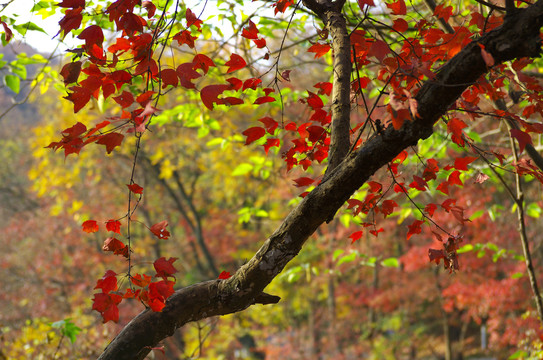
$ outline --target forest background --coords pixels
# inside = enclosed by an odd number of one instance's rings
[[[336,38],[307,3],[283,1],[245,3],[234,1],[199,2],[135,1],[111,22],[112,4],[104,1],[33,1],[34,19],[24,20],[0,4],[1,55],[0,126],[0,245],[1,311],[0,318],[0,359],[89,359],[99,357],[118,332],[144,308],[159,311],[174,290],[212,279],[226,283],[255,253],[308,193],[328,181],[334,128],[337,58]],[[303,248],[266,289],[264,303],[221,317],[200,317],[146,350],[156,359],[208,358],[213,359],[539,359],[542,355],[541,298],[534,285],[541,281],[542,173],[537,163],[541,147],[541,61],[538,57],[501,60],[488,48],[476,45],[486,73],[472,82],[425,138],[395,155],[311,236]],[[439,82],[435,74],[458,53],[503,23],[508,4],[467,1],[448,3],[361,0],[341,6],[350,41],[348,74],[349,152],[360,149],[372,139],[404,128],[424,117],[419,91],[425,83]],[[39,20],[55,15],[61,20],[55,32],[61,51],[39,53],[23,41],[33,33],[46,33]],[[160,28],[160,38],[137,50],[139,41]],[[161,61],[144,63],[139,53],[150,50]],[[96,73],[120,76],[96,83]],[[137,14],[134,22],[119,20],[127,14]],[[531,6],[527,1],[514,3],[522,10]],[[75,27],[78,10],[85,15]]]

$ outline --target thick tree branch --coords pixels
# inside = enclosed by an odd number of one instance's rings
[[[543,19],[543,0],[539,0],[536,4],[508,16],[502,26],[486,34],[476,42],[471,43],[445,65],[436,75],[435,79],[424,84],[417,95],[419,117],[413,121],[406,122],[400,130],[396,131],[391,127],[367,140],[362,147],[350,154],[330,173],[329,177],[307,195],[268,239],[252,259],[238,270],[234,276],[227,280],[215,280],[197,284],[179,290],[168,300],[164,312],[157,313],[146,310],[131,321],[118,335],[106,349],[99,359],[143,359],[153,346],[188,322],[202,319],[212,316],[238,312],[254,304],[264,289],[299,252],[307,239],[321,224],[334,215],[350,196],[356,191],[380,168],[388,163],[404,149],[417,144],[418,140],[432,135],[434,123],[443,115],[462,92],[488,70],[482,58],[480,44],[484,44],[486,51],[491,53],[497,63],[520,57],[535,57],[540,55],[540,29]]]

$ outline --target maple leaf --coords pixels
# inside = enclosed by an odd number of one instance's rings
[[[246,61],[239,55],[238,55],[234,53],[230,55],[230,60],[225,63],[225,66],[228,66],[227,74],[243,68],[247,65]]]
[[[143,278],[141,274],[136,274],[130,278],[131,281],[135,286],[142,287],[142,288],[147,286],[151,283],[152,277],[148,275],[144,274],[143,273]]]
[[[93,220],[88,220],[82,223],[82,229],[84,232],[91,233],[97,232],[99,229],[99,227],[97,221]]]
[[[116,255],[120,255],[126,258],[128,258],[128,247],[123,243],[119,240],[113,237],[108,237],[104,242],[104,244],[102,248],[103,251],[110,251],[114,253]]]
[[[478,45],[480,46],[481,50],[481,55],[485,63],[489,68],[495,65],[495,61],[493,57],[490,53],[486,51],[484,45],[479,43]]]
[[[107,231],[109,231],[120,234],[120,229],[121,225],[120,221],[111,219],[106,222],[106,227]]]
[[[260,49],[260,48],[264,48],[266,45],[266,41],[263,37],[262,39],[254,39],[253,41],[256,46]],[[265,56],[266,58],[266,55],[270,55],[269,54],[268,52]]]
[[[55,4],[55,5],[59,7],[70,8],[75,8],[79,7],[84,8],[85,6],[85,1],[87,0],[63,0],[62,2]]]
[[[212,59],[211,59],[207,56],[203,54],[198,54],[193,58],[193,62],[192,62],[194,70],[201,69],[204,71],[204,74],[208,74],[207,73],[210,67],[216,67],[216,66]]]
[[[242,90],[244,91],[249,88],[255,90],[257,89],[258,85],[262,83],[262,80],[257,78],[251,78],[244,81]]]
[[[309,91],[308,92],[309,96],[308,97],[306,100],[309,106],[314,109],[317,108],[322,108],[324,105],[322,99],[317,95]]]
[[[416,220],[410,225],[408,225],[407,240],[409,240],[412,236],[416,234],[420,234],[422,232],[421,225],[424,224],[424,221],[420,220]]]
[[[156,277],[159,277],[166,278],[176,273],[177,271],[173,265],[173,263],[178,259],[176,258],[171,258],[171,257],[167,260],[166,261],[165,257],[162,257],[158,259],[153,263],[156,273]]]
[[[97,281],[97,283],[94,289],[101,289],[103,293],[108,293],[112,291],[116,291],[118,288],[116,275],[117,275],[114,271],[110,270],[107,270],[103,277]]]
[[[250,20],[248,22],[248,27],[243,28],[241,36],[246,38],[249,39],[253,40],[258,38],[258,34],[259,32],[255,24]]]
[[[108,154],[112,152],[115,147],[119,146],[122,142],[125,136],[121,134],[116,132],[112,132],[104,135],[101,135],[97,141],[95,142],[98,144],[105,145],[106,147],[106,151]]]
[[[165,240],[169,238],[170,237],[170,233],[165,229],[168,225],[168,221],[164,220],[151,226],[150,231],[156,236],[160,239],[164,239]]]
[[[437,206],[435,204],[431,203],[426,205],[424,211],[431,217],[432,217],[434,213],[437,208]]]
[[[460,171],[456,170],[449,175],[449,176],[447,180],[450,185],[454,185],[453,184],[460,186],[463,186],[463,184],[461,180],[460,179]]]
[[[531,136],[527,133],[523,131],[516,129],[511,129],[510,132],[511,136],[517,140],[519,144],[519,149],[521,154],[525,148],[527,144],[532,144],[532,141]]]
[[[393,21],[393,29],[398,32],[401,33],[403,33],[407,31],[409,27],[407,21],[402,18],[398,18]]]
[[[192,36],[190,31],[186,30],[180,32],[175,35],[174,35],[172,39],[177,41],[179,46],[183,46],[181,45],[186,44],[191,48],[195,48],[195,44],[194,42],[197,38],[196,36]]]
[[[307,52],[311,52],[315,54],[314,58],[319,58],[323,56],[330,51],[331,48],[329,44],[314,43],[312,46],[308,48]]]
[[[143,187],[142,187],[135,183],[131,184],[126,184],[130,191],[131,191],[136,194],[142,194],[143,192]]]
[[[462,129],[467,127],[467,126],[464,121],[461,120],[457,118],[453,118],[447,122],[447,128],[448,132],[452,133],[452,138],[453,142],[454,142],[460,146],[464,146],[464,141],[462,137],[463,133]]]
[[[166,68],[168,69],[165,69],[161,70],[158,76],[161,78],[162,82],[162,87],[163,89],[169,86],[177,87],[178,85],[179,79],[176,70]]]
[[[248,145],[264,136],[266,132],[265,128],[259,127],[252,127],[242,132],[243,135],[247,136],[246,140],[245,145]]]
[[[104,35],[101,27],[97,25],[91,25],[83,30],[77,37],[79,39],[85,40],[85,47],[89,50],[92,46],[94,44],[102,48],[102,44],[104,40]]]
[[[473,157],[467,156],[468,157],[456,158],[454,164],[454,168],[458,170],[467,170],[467,165],[474,161],[478,159],[477,157]]]
[[[316,84],[312,86],[318,89],[319,89],[318,94],[321,95],[325,95],[330,96],[333,88],[333,84],[329,82],[319,82]]]
[[[82,7],[78,7],[70,10],[66,10],[65,15],[59,22],[61,30],[59,33],[62,32],[64,37],[71,31],[80,27],[82,19],[81,11],[84,9]]]
[[[428,249],[428,254],[430,261],[434,261],[437,264],[439,264],[441,259],[445,259],[445,254],[443,250],[432,249]]]
[[[266,155],[268,154],[270,148],[273,147],[279,147],[280,145],[280,140],[275,138],[276,139],[268,138],[265,144],[263,144],[263,145]]]
[[[229,273],[231,272],[223,271],[219,274],[218,279],[224,280],[230,278],[232,275]]]
[[[198,31],[201,31],[201,26],[203,23],[203,21],[197,18],[195,14],[188,8],[187,7],[186,14],[187,25],[186,27],[188,28],[193,25],[197,27]]]
[[[203,76],[193,68],[194,64],[192,63],[185,63],[180,65],[176,69],[177,76],[179,77],[181,86],[182,86],[188,89],[194,89],[195,85],[190,81],[196,79]]]
[[[71,62],[64,65],[60,72],[60,74],[64,79],[64,83],[65,85],[76,82],[78,80],[81,70],[82,61],[77,61],[75,62]]]
[[[478,173],[474,181],[476,183],[482,183],[489,179],[489,176],[485,174],[481,173]]]
[[[201,99],[204,104],[209,110],[213,110],[213,103],[220,103],[220,99],[217,97],[230,88],[230,85],[208,85],[203,88],[200,92]]]
[[[399,1],[389,4],[387,2],[386,6],[390,9],[392,10],[392,14],[397,15],[406,15],[406,6],[404,0],[397,0]]]
[[[155,14],[156,10],[156,6],[151,2],[153,1],[144,1],[142,5],[143,8],[147,9],[148,15],[147,14],[148,19],[152,18]]]
[[[294,179],[295,185],[297,187],[302,187],[310,185],[314,183],[316,179],[312,179],[308,177],[299,177],[301,178]]]
[[[119,311],[117,305],[122,301],[123,297],[120,295],[112,293],[107,294],[105,293],[98,293],[93,295],[94,296],[92,309],[97,311],[101,313],[103,318],[104,323],[111,321],[118,322],[119,318]]]
[[[76,113],[82,109],[89,101],[91,96],[91,92],[86,88],[78,86],[69,88],[72,92],[67,94],[69,95],[64,98],[70,101],[74,104],[74,113]]]
[[[363,234],[363,230],[359,230],[361,231],[357,231],[351,234],[349,237],[351,240],[351,244],[355,243],[355,242],[361,238]]]
[[[262,104],[264,103],[268,103],[276,101],[276,99],[270,96],[264,96],[256,99],[253,104],[256,105]]]
[[[0,20],[0,25],[1,23],[4,29],[5,37],[5,39],[6,43],[10,41],[13,35],[13,33],[12,31],[5,22]]]

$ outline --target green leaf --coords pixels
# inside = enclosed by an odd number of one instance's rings
[[[18,94],[20,90],[20,78],[17,76],[13,75],[9,74],[11,75],[6,75],[4,78],[4,82],[6,86],[10,88],[14,93]]]
[[[513,274],[511,276],[512,279],[517,279],[522,277],[525,275],[521,272],[518,272]]]
[[[231,175],[234,176],[242,176],[247,174],[253,169],[253,165],[252,164],[244,163],[239,165],[232,171]]]
[[[394,257],[389,257],[391,258],[383,259],[385,260],[381,261],[381,265],[385,266],[386,267],[399,267],[400,265],[398,259]]]
[[[540,206],[536,203],[530,203],[526,208],[526,214],[531,217],[535,218],[539,218],[541,216],[542,210]]]
[[[526,351],[521,350],[517,350],[517,351],[508,357],[508,359],[518,359],[523,358],[529,355]]]
[[[73,344],[76,340],[77,335],[82,331],[82,329],[78,327],[72,322],[70,318],[66,318],[68,319],[61,320],[50,324],[51,328],[56,328],[61,330],[62,335],[66,336],[70,341]]]
[[[338,257],[344,253],[344,250],[342,249],[336,249],[333,254],[333,261],[336,261]]]
[[[357,252],[351,252],[351,253],[340,258],[337,264],[337,266],[338,266],[344,263],[348,263],[354,261],[357,257]]]
[[[458,252],[459,254],[469,252],[473,250],[474,248],[475,247],[471,244],[467,244],[461,247],[457,250],[457,254]]]

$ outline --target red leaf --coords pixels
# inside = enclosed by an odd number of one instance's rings
[[[168,69],[163,69],[159,74],[160,79],[161,77],[162,83],[162,87],[163,89],[170,85],[174,87],[178,86],[179,79],[177,73],[174,69],[172,69],[166,68]]]
[[[168,227],[168,222],[165,220],[151,226],[150,231],[156,236],[160,239],[165,239],[165,240],[169,238],[171,234],[166,230],[167,225]]]
[[[98,227],[97,221],[93,220],[88,220],[82,223],[82,229],[84,232],[91,233],[97,232],[99,229],[99,225]]]
[[[329,44],[314,43],[307,51],[310,52],[315,53],[314,59],[315,58],[319,58],[323,56],[330,51],[331,48]]]
[[[246,140],[245,145],[248,145],[264,136],[266,132],[265,128],[259,127],[252,127],[242,132],[243,135],[247,136]]]
[[[438,185],[436,189],[436,190],[440,191],[445,194],[448,195],[449,195],[449,191],[448,189],[449,183],[446,181],[444,181]]]
[[[176,258],[171,258],[171,257],[167,260],[166,261],[165,257],[161,257],[154,262],[153,265],[157,274],[156,277],[159,277],[166,278],[176,273],[177,271],[173,265],[173,263],[178,259]]]
[[[434,213],[437,208],[437,206],[435,204],[431,203],[426,205],[424,211],[427,212],[430,217],[432,217]]]
[[[136,286],[141,287],[143,288],[147,286],[151,283],[152,277],[148,275],[144,274],[143,273],[143,278],[141,274],[136,274],[136,275],[130,277],[131,282]]]
[[[85,48],[90,49],[94,43],[95,44],[102,49],[102,44],[104,40],[104,35],[102,30],[100,26],[96,25],[91,25],[83,30],[83,31],[76,37],[80,39],[85,40]]]
[[[270,148],[273,147],[279,147],[280,143],[280,141],[281,140],[277,139],[268,138],[266,142],[263,146],[266,154],[267,155]]]
[[[476,176],[475,181],[475,183],[482,183],[489,179],[489,176],[485,174],[481,173],[480,173]]]
[[[230,60],[225,63],[225,66],[229,66],[227,73],[230,73],[243,68],[247,65],[246,61],[240,56],[234,53],[235,54],[231,54],[230,59]]]
[[[407,31],[408,29],[408,23],[404,19],[400,18],[393,20],[393,29],[398,32],[401,33],[403,33]]]
[[[103,251],[110,251],[114,253],[116,255],[121,255],[126,258],[128,258],[128,247],[123,243],[119,240],[113,237],[108,237],[104,242],[104,244],[102,248]]]
[[[386,42],[385,42],[381,40],[376,40],[371,46],[368,52],[368,56],[375,56],[378,60],[382,62],[385,57],[390,53],[390,49]]]
[[[82,65],[81,61],[75,61],[77,62],[72,62],[65,64],[60,72],[60,74],[64,79],[64,84],[66,85],[72,83],[77,82],[78,79],[81,71],[81,65]]]
[[[258,34],[259,32],[255,24],[250,20],[249,19],[248,26],[249,27],[243,28],[243,30],[241,36],[246,38],[249,39],[256,39],[258,38]]]
[[[428,254],[430,261],[434,261],[437,264],[439,264],[441,259],[445,259],[445,255],[443,250],[429,249],[428,252]]]
[[[259,48],[264,48],[266,45],[266,40],[262,38],[263,39],[257,39],[253,40],[253,41],[257,47],[257,48],[261,49]],[[266,55],[268,55],[267,53]]]
[[[112,291],[116,291],[118,289],[117,282],[116,274],[115,272],[111,270],[107,270],[103,277],[97,281],[97,285],[93,288],[96,289],[102,289],[103,294],[104,293],[108,293]]]
[[[485,50],[484,45],[480,44],[477,44],[480,46],[481,50],[481,55],[485,63],[489,68],[495,65],[495,61],[493,57],[490,53]]]
[[[276,99],[270,96],[264,96],[256,99],[253,104],[257,105],[265,103],[274,102]]]
[[[270,135],[274,135],[273,134],[278,125],[277,121],[276,121],[270,117],[265,117],[258,120],[259,121],[263,123],[267,131]]]
[[[219,276],[219,277],[217,278],[222,280],[230,278],[232,275],[231,276],[230,272],[224,271],[222,271]]]
[[[236,91],[242,88],[243,83],[244,82],[239,79],[234,77],[232,77],[225,80],[231,84],[231,89]]]
[[[181,86],[182,86],[188,89],[194,89],[195,85],[190,80],[196,79],[203,76],[193,68],[194,64],[192,63],[183,63],[177,67],[176,71],[178,78],[179,76]]]
[[[230,88],[230,85],[209,85],[204,87],[200,92],[201,99],[204,104],[209,110],[213,110],[213,103],[217,103],[220,104],[220,99],[217,97]]]
[[[186,12],[187,28],[193,25],[197,27],[199,31],[200,29],[201,31],[201,26],[203,23],[203,21],[202,21],[196,17],[196,16],[191,10],[187,8]]]
[[[61,2],[56,4],[56,6],[60,7],[69,8],[75,8],[79,7],[84,8],[85,6],[85,0],[64,0]]]
[[[461,180],[460,179],[460,171],[456,170],[449,175],[448,180],[447,180],[450,185],[454,185],[453,184],[460,186],[463,186],[463,184]]]
[[[389,4],[387,2],[386,6],[392,10],[392,14],[397,15],[406,15],[406,6],[404,0],[398,0],[397,2]]]
[[[324,105],[322,99],[317,95],[309,91],[308,90],[309,97],[307,98],[307,102],[310,107],[314,109],[317,108],[322,108]]]
[[[152,18],[155,14],[156,10],[156,6],[150,1],[144,1],[142,5],[143,8],[147,9],[148,15],[147,14],[148,19]]]
[[[60,27],[63,34],[63,38],[68,33],[73,30],[79,28],[81,24],[82,18],[81,12],[83,8],[82,7],[78,7],[70,10],[66,10],[65,15],[59,22]]]
[[[101,313],[103,318],[104,323],[111,321],[118,322],[119,318],[119,311],[117,306],[122,300],[122,296],[113,293],[109,294],[102,293],[94,294],[93,303],[92,309],[97,311]]]
[[[216,67],[215,63],[207,56],[203,54],[198,54],[193,58],[193,62],[192,62],[194,70],[201,69],[204,71],[204,74],[208,74],[207,73],[210,67]]]
[[[256,90],[259,84],[262,83],[262,80],[257,78],[251,78],[244,81],[243,88],[242,90],[244,91],[248,88],[255,90]]]
[[[281,73],[281,76],[285,81],[290,82],[290,74],[292,70],[286,70]]]
[[[126,108],[133,104],[134,102],[134,98],[133,94],[127,91],[123,91],[122,94],[116,97],[113,97],[113,100],[119,104],[122,108]]]
[[[133,184],[126,184],[130,191],[131,191],[136,194],[142,194],[143,192],[143,187],[139,186],[139,185],[135,183]]]
[[[178,33],[172,38],[172,39],[177,41],[179,46],[183,46],[181,45],[186,44],[191,48],[194,48],[195,46],[194,40],[198,39],[197,38],[196,36],[192,36],[190,31],[186,30],[183,31]]]
[[[111,219],[113,220],[108,220],[106,223],[106,227],[107,231],[109,231],[120,234],[120,229],[121,225],[120,221]]]
[[[297,184],[294,186],[298,187],[302,187],[310,185],[314,183],[316,179],[312,179],[308,177],[299,177],[301,178],[294,179],[294,182]]]
[[[518,140],[520,152],[522,153],[525,148],[526,144],[532,144],[532,140],[530,135],[527,133],[523,131],[516,129],[511,129],[510,132],[512,137],[513,137]]]
[[[12,30],[8,27],[6,23],[0,20],[0,25],[1,23],[4,29],[5,35],[5,41],[8,42],[10,41],[13,35],[13,34]]]
[[[333,84],[329,82],[320,82],[312,86],[319,89],[318,94],[321,95],[325,95],[330,96],[331,92],[332,92]]]
[[[467,156],[468,157],[458,158],[455,159],[454,168],[458,170],[467,170],[467,165],[476,160],[477,160],[477,157],[473,157]]]
[[[375,193],[380,192],[382,189],[382,185],[380,183],[373,181],[369,181],[368,184],[370,188],[370,192]]]
[[[421,220],[415,220],[412,224],[408,226],[407,240],[411,239],[409,238],[416,234],[420,234],[422,230],[421,227],[421,225],[425,222]]]
[[[381,210],[385,218],[389,215],[393,213],[395,207],[398,207],[398,204],[393,200],[385,200],[381,206]]]
[[[363,230],[361,230],[353,233],[348,237],[352,240],[351,243],[352,244],[361,238],[363,234]]]
[[[457,118],[452,118],[452,119],[448,121],[447,126],[448,132],[452,133],[452,141],[461,146],[465,145],[464,144],[464,139],[463,141],[462,136],[463,132],[462,129],[467,127],[467,126],[464,121],[461,120]]]
[[[359,6],[362,11],[364,11],[364,7],[367,6],[371,7],[375,6],[374,1],[372,0],[357,0]]]
[[[96,141],[97,144],[101,144],[106,146],[106,151],[108,154],[112,152],[115,147],[119,146],[122,142],[125,136],[121,134],[116,132],[112,132],[104,135],[101,135],[98,141]]]
[[[68,96],[64,97],[66,99],[70,101],[74,104],[74,113],[76,113],[84,107],[89,101],[91,96],[91,92],[87,89],[82,87],[76,86],[78,87],[71,87],[72,93],[68,93]]]

